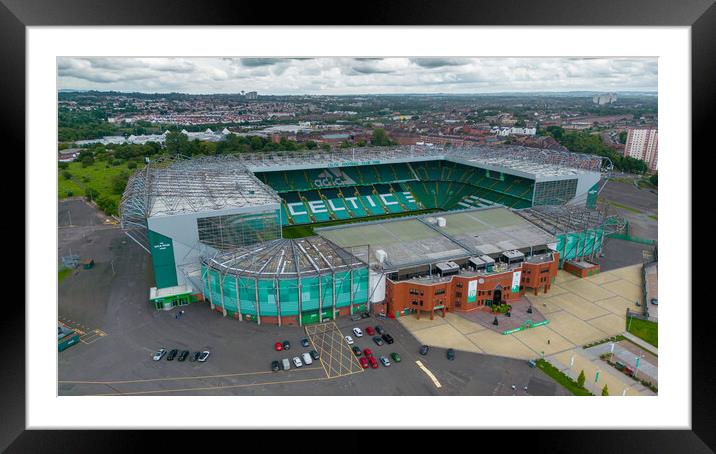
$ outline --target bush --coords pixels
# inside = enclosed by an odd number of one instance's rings
[[[66,191],[66,193],[67,197],[71,197],[73,196],[73,192],[71,191]]]
[[[578,386],[583,388],[586,380],[586,377],[583,370],[582,369],[578,377],[577,382]]]
[[[89,201],[95,200],[96,201],[99,196],[99,192],[96,190],[92,188],[87,188],[85,192],[86,199]]]
[[[73,177],[72,176],[71,172],[67,171],[62,172],[63,179],[69,180]]]
[[[609,394],[608,388],[607,384],[605,384],[602,390],[601,395],[604,396],[608,396]]]
[[[65,162],[59,162],[58,165],[59,169],[61,169],[63,170],[68,168],[69,167],[69,163]]]
[[[127,164],[128,169],[135,169],[137,167],[137,163],[132,161]]]
[[[88,155],[84,157],[81,162],[83,167],[87,167],[93,165],[94,163],[94,158],[90,155]]]

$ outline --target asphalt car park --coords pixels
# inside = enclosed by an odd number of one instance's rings
[[[95,267],[88,270],[81,269],[66,278],[59,286],[58,315],[83,326],[101,330],[107,334],[90,343],[81,343],[58,354],[58,395],[457,395],[517,395],[534,379],[543,381],[542,393],[567,394],[538,369],[531,368],[522,360],[457,351],[455,360],[449,362],[444,349],[432,348],[426,356],[419,355],[420,343],[396,320],[372,317],[355,320],[344,316],[332,322],[311,327],[259,325],[223,317],[221,313],[211,311],[205,302],[182,306],[185,315],[176,319],[176,310],[156,311],[148,301],[148,290],[153,280],[148,255],[116,227],[92,220],[101,218],[82,201],[60,202],[60,216],[69,220],[60,226],[58,256],[70,251],[95,259]],[[364,369],[344,339],[346,335],[352,335],[354,326],[365,332],[362,337],[353,337],[354,344],[362,350],[370,348],[375,359],[385,355],[392,366]],[[153,355],[161,348],[189,352],[188,362],[154,360]],[[376,345],[367,326],[381,325],[394,340],[393,344]],[[292,359],[315,350],[320,358],[299,368],[294,367]],[[204,362],[190,360],[195,351],[211,351],[210,358]],[[274,371],[271,363],[288,359],[291,369]],[[276,351],[275,343],[291,342],[290,351]],[[440,384],[439,388],[424,370],[430,371]],[[391,353],[397,353],[403,361],[395,362]],[[308,348],[301,344],[303,337],[309,340]]]

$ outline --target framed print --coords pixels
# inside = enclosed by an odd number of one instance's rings
[[[161,15],[137,14],[148,6],[4,1],[1,8],[6,127],[15,149],[23,149],[27,197],[25,305],[6,304],[2,445],[10,451],[40,451],[52,443],[72,443],[79,451],[114,442],[117,433],[76,429],[451,429],[523,429],[520,442],[538,437],[569,452],[615,450],[712,452],[713,400],[708,346],[708,293],[693,299],[692,278],[705,279],[691,263],[691,149],[708,128],[713,98],[713,2],[593,4],[531,2],[521,6],[454,2],[430,6],[395,3],[319,21],[298,7],[149,2]],[[51,325],[58,329],[58,350],[52,344]]]

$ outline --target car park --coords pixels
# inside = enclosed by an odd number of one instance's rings
[[[312,350],[309,352],[311,356],[314,360],[318,360],[319,359],[319,355],[317,351],[316,350]]]
[[[376,332],[380,335],[384,334],[385,332],[384,328],[380,325],[376,325],[375,328]]]
[[[370,326],[369,326],[365,328],[365,332],[370,336],[376,335],[375,334],[375,330]]]
[[[313,361],[310,354],[306,352],[302,354],[302,356],[303,362],[307,365],[313,364],[312,363]]]
[[[455,352],[454,349],[450,348],[449,348],[446,353],[448,361],[449,360],[454,360],[455,356]]]
[[[294,365],[297,367],[302,367],[303,365],[299,357],[294,357],[293,360]]]
[[[397,362],[401,362],[401,358],[399,354],[396,352],[392,352],[391,355],[390,355],[394,362],[399,363]]]
[[[183,350],[185,351],[182,351],[178,358],[178,361],[185,361],[188,356],[190,352],[187,350]]]
[[[282,345],[283,346],[283,350],[289,350],[291,345],[290,346],[290,342],[287,340],[285,340]]]
[[[208,358],[210,354],[210,351],[202,351],[197,361],[200,362],[205,362]]]
[[[305,347],[309,347],[310,344],[308,339],[307,338],[303,338],[301,341],[302,346]]]
[[[290,368],[290,363],[288,359],[287,358],[283,358],[282,361],[283,370],[289,370]]]
[[[389,367],[391,364],[387,357],[383,356],[380,356],[380,361],[385,367]]]
[[[368,357],[372,356],[372,350],[369,348],[367,348],[363,350],[363,352],[366,357]]]
[[[275,360],[271,362],[271,370],[275,372],[280,370],[281,368],[279,361]]]
[[[352,345],[354,342],[351,336],[345,336],[345,339],[348,344],[348,345]]]
[[[419,353],[424,356],[427,355],[428,351],[429,351],[429,347],[426,345],[422,345],[420,349]]]
[[[165,348],[161,348],[154,354],[153,359],[154,361],[158,361],[166,354],[166,350]]]
[[[283,349],[283,344],[280,342],[276,342],[274,345],[274,349],[277,351],[282,351]]]
[[[378,346],[382,346],[384,343],[383,339],[381,337],[377,336],[375,336],[374,338],[373,336],[373,340]]]
[[[201,354],[201,352],[197,351],[196,351],[189,357],[189,361],[193,362],[197,361]]]
[[[369,366],[369,362],[367,358],[365,357],[360,357],[359,360],[360,364],[363,369],[367,369]]]
[[[167,355],[166,359],[169,361],[175,360],[174,359],[177,354],[178,354],[178,350],[176,349],[172,349]]]
[[[372,356],[368,357],[368,358],[371,368],[378,368],[378,363],[376,359]]]
[[[363,333],[361,329],[357,327],[354,327],[353,330],[352,330],[356,337],[362,337],[363,335]]]
[[[393,337],[389,334],[388,333],[384,333],[381,337],[386,343],[391,344],[395,341],[394,340]]]
[[[360,357],[362,353],[361,354],[361,349],[357,346],[354,345],[352,348],[352,350],[356,357]]]

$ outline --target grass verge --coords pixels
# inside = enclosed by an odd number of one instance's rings
[[[579,386],[575,381],[555,367],[547,361],[543,359],[539,359],[536,361],[537,367],[542,370],[566,389],[578,396],[594,396],[591,392],[584,388]]]
[[[610,201],[608,203],[613,206],[638,214],[642,214],[642,211],[639,210],[616,202]]]
[[[72,274],[72,270],[68,268],[64,268],[58,271],[58,284],[60,283],[67,277]]]
[[[652,322],[647,320],[643,320],[631,317],[631,319],[627,318],[626,322],[627,330],[630,333],[652,345],[658,348],[658,323]]]

